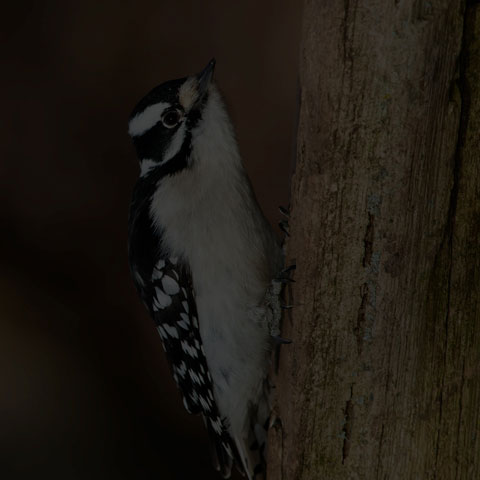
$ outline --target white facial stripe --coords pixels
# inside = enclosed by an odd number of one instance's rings
[[[159,164],[153,160],[149,159],[142,159],[140,162],[140,166],[141,170],[140,175],[142,177],[146,175],[151,169],[157,165]]]
[[[163,159],[162,163],[166,162],[173,158],[180,150],[182,146],[183,142],[185,138],[185,134],[186,130],[185,123],[182,124],[174,135],[170,144],[166,150]]]
[[[129,126],[128,133],[133,137],[141,135],[150,129],[160,121],[162,112],[171,105],[164,102],[160,102],[153,105],[148,106],[145,110],[138,114],[129,122]]]

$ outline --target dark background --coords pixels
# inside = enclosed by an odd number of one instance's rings
[[[126,129],[127,117],[138,99],[159,82],[199,72],[213,55],[218,60],[215,76],[227,102],[238,136],[240,149],[260,203],[273,225],[278,221],[277,205],[288,203],[296,108],[297,60],[301,2],[293,0],[243,1],[83,1],[20,2],[2,6],[1,52],[0,209],[1,241],[0,298],[0,477],[7,480],[21,478],[79,479],[154,479],[220,478],[211,468],[205,430],[200,419],[187,414],[168,370],[158,335],[131,283],[126,258],[126,224],[131,191],[139,171]]]

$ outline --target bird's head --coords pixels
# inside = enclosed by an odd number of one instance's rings
[[[134,109],[129,119],[128,131],[133,141],[140,163],[142,176],[146,174],[155,167],[160,167],[165,174],[174,173],[187,167],[195,137],[205,121],[205,112],[212,103],[221,103],[216,89],[212,83],[212,78],[216,60],[212,59],[208,64],[199,74],[163,83],[152,90],[140,101]],[[224,107],[219,105],[222,112]]]

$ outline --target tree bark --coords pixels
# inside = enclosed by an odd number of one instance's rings
[[[296,170],[292,181],[291,234],[287,247],[287,262],[296,261],[295,283],[289,290],[290,302],[299,305],[284,319],[283,336],[294,341],[281,349],[276,382],[276,422],[269,435],[268,476],[271,480],[316,479],[480,479],[480,7],[478,2],[405,0],[383,0],[331,2],[309,0],[305,3],[300,73],[301,88]]]

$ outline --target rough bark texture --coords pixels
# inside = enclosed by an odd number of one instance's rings
[[[325,479],[480,479],[480,39],[480,8],[478,2],[413,0],[399,1],[374,0],[335,2],[309,0],[305,3],[301,64],[301,90],[296,172],[293,179],[288,258],[298,264],[289,301],[299,305],[284,321],[283,336],[294,340],[292,345],[282,347],[277,382],[277,422],[269,435],[269,476],[270,480]]]

